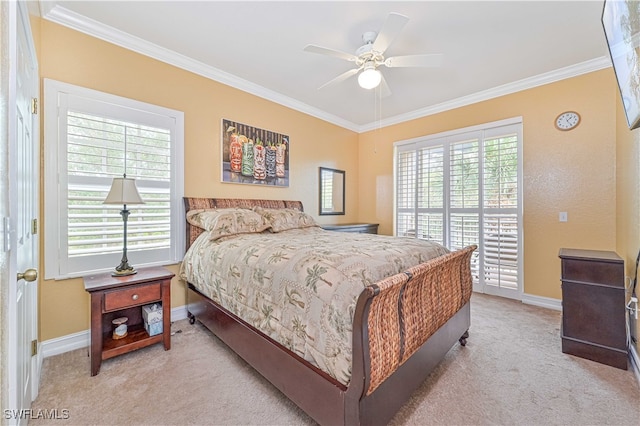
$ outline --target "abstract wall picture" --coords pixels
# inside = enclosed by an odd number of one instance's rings
[[[287,187],[289,186],[289,169],[290,147],[289,137],[286,135],[225,119],[222,119],[222,182]]]

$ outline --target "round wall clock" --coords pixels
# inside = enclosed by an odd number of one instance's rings
[[[562,113],[556,117],[555,122],[555,126],[558,130],[565,131],[571,130],[579,125],[581,119],[580,115],[576,112],[572,111],[568,111]]]

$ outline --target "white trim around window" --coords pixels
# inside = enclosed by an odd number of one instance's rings
[[[44,274],[45,279],[64,279],[115,269],[122,256],[122,221],[118,206],[103,206],[101,201],[108,190],[113,177],[119,177],[123,172],[135,178],[145,205],[127,207],[131,210],[128,233],[132,241],[128,245],[128,255],[131,265],[137,267],[174,264],[181,261],[184,254],[185,237],[183,197],[184,193],[184,118],[183,112],[44,78]],[[105,131],[112,123],[123,131],[121,135]],[[92,233],[95,223],[105,222],[104,229]],[[147,221],[131,222],[136,216]],[[89,128],[94,125],[100,130]],[[85,137],[87,132],[94,136]]]

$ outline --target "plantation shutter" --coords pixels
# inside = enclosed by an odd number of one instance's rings
[[[416,160],[416,151],[412,148],[408,148],[412,150],[400,150],[396,157],[396,235],[403,236],[416,236],[416,222],[415,217],[416,211],[415,207],[416,193],[416,171],[417,167]]]
[[[520,297],[521,241],[520,161],[521,123],[504,125],[477,127],[426,138],[412,142],[396,144],[395,165],[396,198],[395,235],[431,240],[443,244],[453,251],[475,243],[480,247],[473,255],[471,267],[476,289],[512,297]]]
[[[509,127],[487,130],[484,141],[483,194],[484,223],[483,235],[485,274],[484,275],[485,285],[507,289],[518,290],[518,278],[519,272],[518,261],[520,256],[519,247],[519,215],[518,166],[518,136],[517,129]]]
[[[58,239],[57,254],[45,251],[45,269],[49,278],[80,275],[88,272],[111,269],[120,264],[123,248],[123,220],[120,212],[124,206],[103,204],[114,177],[133,177],[144,204],[126,206],[130,212],[127,224],[127,254],[132,265],[169,264],[179,260],[177,219],[179,196],[175,158],[182,158],[178,153],[179,128],[174,117],[80,96],[59,92],[57,127],[58,184],[55,188],[57,207],[58,235],[50,237]]]
[[[114,177],[126,176],[135,179],[144,205],[131,206],[128,224],[128,251],[151,249],[168,249],[170,245],[170,134],[168,129],[154,128],[69,110],[67,115],[68,233],[67,243],[69,262],[82,261],[87,256],[97,253],[122,253],[123,239],[123,221],[119,213],[123,206],[102,205]]]
[[[481,201],[480,192],[480,173],[479,169],[480,161],[480,151],[479,142],[482,136],[476,133],[469,135],[462,135],[461,140],[452,141],[449,146],[450,157],[449,168],[449,249],[456,250],[472,244],[478,244],[481,225],[480,205]],[[477,277],[479,268],[478,261],[478,252],[474,252],[472,264],[471,264],[473,276]]]
[[[443,146],[437,146],[420,149],[417,156],[416,176],[417,180],[416,186],[417,190],[417,231],[416,236],[420,238],[432,240],[445,245],[444,222],[444,198],[442,189],[444,182],[444,150]]]

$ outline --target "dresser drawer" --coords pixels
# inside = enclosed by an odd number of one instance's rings
[[[604,261],[598,261],[579,259],[563,259],[562,264],[562,280],[587,283],[594,283],[607,286],[624,288],[624,267],[623,263],[615,263]]]
[[[562,306],[563,310],[562,325],[563,334],[574,339],[621,350],[626,350],[626,333],[624,311],[625,296],[623,287],[617,288],[590,284],[567,282],[562,283]]]
[[[154,284],[145,285],[108,292],[104,294],[104,310],[109,311],[126,308],[132,306],[144,304],[150,302],[161,300],[161,283],[152,283]]]

